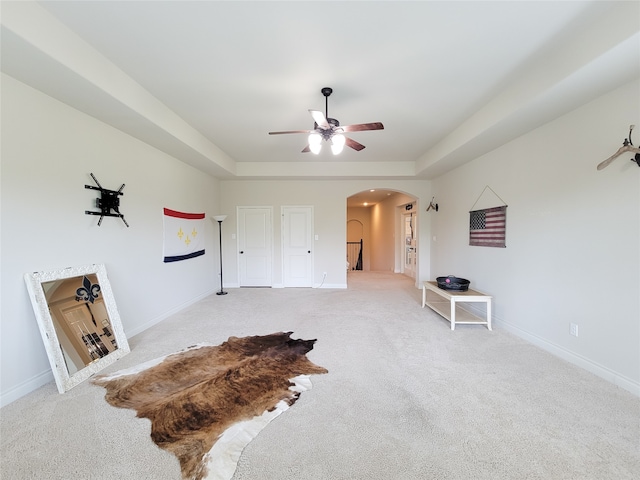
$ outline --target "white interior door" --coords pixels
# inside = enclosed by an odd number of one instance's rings
[[[290,207],[282,207],[282,225],[283,237],[282,241],[283,255],[283,287],[313,287],[313,210],[312,206]]]
[[[240,287],[272,287],[272,240],[273,236],[272,223],[272,207],[238,207],[238,249],[239,283]]]

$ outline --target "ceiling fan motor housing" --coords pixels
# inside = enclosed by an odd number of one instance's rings
[[[337,129],[340,125],[339,120],[332,118],[327,118],[327,121],[331,128],[326,129],[320,128],[316,122],[314,122],[314,129],[322,136],[324,140],[328,140],[335,134],[341,132]]]

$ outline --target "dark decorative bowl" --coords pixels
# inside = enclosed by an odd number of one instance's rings
[[[436,280],[439,288],[446,290],[463,291],[467,291],[469,287],[470,281],[466,279],[453,276],[452,275],[444,277],[437,277]]]

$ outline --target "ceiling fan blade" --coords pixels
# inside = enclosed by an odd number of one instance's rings
[[[354,132],[372,130],[381,130],[385,128],[381,122],[374,122],[372,123],[360,124],[341,126],[339,127],[345,132]]]
[[[307,133],[308,134],[313,132],[313,130],[294,130],[292,131],[283,131],[273,132],[269,132],[269,135],[286,134],[305,133]]]
[[[328,129],[330,126],[323,112],[315,110],[309,110],[309,111],[313,118],[316,124],[323,129]]]
[[[365,147],[365,146],[354,140],[348,137],[345,137],[345,144],[349,147],[357,151],[362,151]]]
[[[308,145],[300,152],[303,153],[308,153],[312,150],[310,150],[310,146]]]

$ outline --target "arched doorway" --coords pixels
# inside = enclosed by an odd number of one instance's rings
[[[417,262],[418,250],[417,232],[418,210],[416,206],[417,199],[413,196],[400,191],[388,189],[370,189],[353,194],[347,198],[347,236],[345,244],[349,272],[356,272],[357,259],[355,265],[349,249],[354,242],[361,241],[362,271],[367,272],[379,271],[386,272],[402,273],[415,279],[417,275]]]

